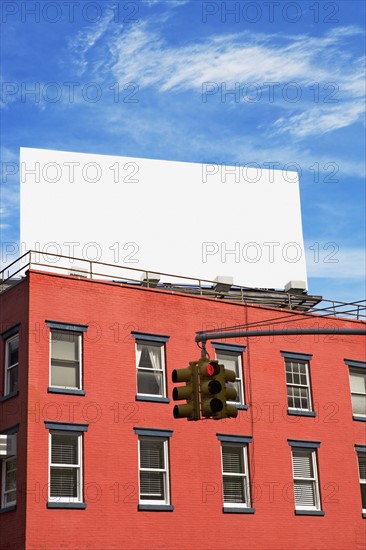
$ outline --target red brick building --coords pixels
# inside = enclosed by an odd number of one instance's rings
[[[219,421],[205,420],[194,422],[173,418],[171,371],[201,357],[195,339],[195,331],[233,327],[365,328],[360,320],[302,312],[298,298],[293,310],[251,303],[241,294],[225,295],[175,287],[137,284],[44,271],[33,265],[16,284],[4,285],[1,295],[0,457],[1,473],[0,549],[66,549],[184,549],[235,548],[293,550],[325,549],[340,550],[365,548],[366,519],[366,360],[364,336],[308,335],[231,339],[208,342],[209,354],[236,371],[238,417]]]

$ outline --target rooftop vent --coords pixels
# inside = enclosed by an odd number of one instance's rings
[[[289,281],[285,286],[285,292],[297,294],[301,294],[306,293],[306,283],[303,281],[298,281],[294,280],[296,281]]]
[[[217,276],[214,281],[216,283],[213,288],[214,291],[218,293],[224,293],[229,291],[233,284],[233,277],[229,276]]]
[[[158,284],[160,280],[161,275],[157,273],[151,272],[144,272],[141,276],[141,282],[142,286],[146,287],[155,288]]]

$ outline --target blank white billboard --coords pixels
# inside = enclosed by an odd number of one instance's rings
[[[296,172],[260,168],[252,165],[239,164],[233,166],[179,162],[26,148],[21,148],[20,157],[21,198],[20,237],[22,250],[33,249],[146,270],[212,280],[217,276],[233,276],[234,284],[252,287],[283,289],[289,280],[307,281],[300,205],[299,184]]]

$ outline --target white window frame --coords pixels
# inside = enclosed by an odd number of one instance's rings
[[[294,485],[294,496],[295,510],[321,511],[320,493],[319,488],[318,473],[317,462],[316,449],[304,447],[297,447],[291,447],[291,451],[292,469]],[[313,472],[313,477],[295,477],[294,466],[294,452],[300,452],[304,454],[311,455],[312,464]],[[315,505],[310,505],[312,506],[301,504],[301,505],[296,502],[296,495],[295,486],[296,482],[303,482],[301,481],[312,482]]]
[[[14,489],[6,489],[6,464],[11,461],[15,460],[15,467],[12,471],[18,472],[17,471],[17,461],[16,456],[11,456],[2,460],[2,468],[1,491],[1,508],[5,508],[16,505],[16,497],[14,501],[6,502],[5,499],[6,495],[14,491]],[[16,487],[15,490],[16,492]]]
[[[49,384],[50,388],[68,389],[75,390],[82,390],[83,369],[82,358],[82,348],[83,344],[82,333],[74,330],[65,330],[58,328],[50,328],[50,332],[49,355],[50,359],[49,370]],[[79,369],[79,373],[78,386],[60,386],[52,384],[52,335],[55,331],[65,333],[66,335],[71,333],[77,336],[78,340],[78,353]]]
[[[170,494],[169,471],[169,444],[168,442],[169,438],[167,437],[140,435],[138,439],[138,454],[139,486],[139,504],[144,505],[170,505]],[[140,444],[141,440],[145,440],[158,441],[163,443],[164,468],[160,469],[150,468],[142,468],[140,461]],[[149,471],[154,472],[163,472],[164,499],[147,499],[141,498],[141,493],[140,474],[143,470],[143,472]]]
[[[361,504],[362,502],[362,486],[365,485],[366,487],[366,477],[364,478],[361,477],[360,458],[364,459],[366,462],[366,452],[357,451],[358,464],[359,478],[360,482],[361,496]],[[365,507],[362,508],[362,513],[365,514],[366,514],[366,504],[365,502]]]
[[[143,397],[147,397],[166,398],[166,376],[165,353],[165,346],[164,342],[160,342],[144,340],[137,340],[135,344],[136,368],[136,383],[137,395]],[[161,373],[162,385],[162,394],[148,393],[144,393],[138,392],[138,378],[140,371],[152,373],[153,369],[143,368],[139,367],[138,362],[138,346],[151,346],[160,349],[160,360],[161,368],[155,370],[159,373]]]
[[[235,357],[238,361],[238,369],[240,376],[236,376],[235,382],[239,382],[239,384],[241,395],[238,395],[237,401],[226,401],[229,403],[235,405],[245,405],[245,399],[243,379],[243,369],[242,352],[238,352],[229,350],[224,350],[219,348],[215,350],[216,358],[220,363],[225,365],[225,359],[219,359],[219,356],[224,356]]]
[[[244,443],[231,442],[227,442],[221,441],[221,460],[222,482],[222,496],[223,500],[224,508],[251,508],[250,482],[249,478],[248,457],[248,444]],[[244,489],[246,500],[246,502],[236,502],[234,503],[225,501],[224,486],[224,476],[233,477],[241,477],[244,481]],[[224,472],[223,457],[223,447],[237,447],[242,449],[243,457],[244,472],[240,473],[236,473]]]
[[[78,503],[83,502],[83,457],[82,446],[83,439],[82,432],[75,431],[53,430],[49,430],[49,457],[48,461],[49,465],[48,472],[49,470],[48,489],[48,502],[53,503],[53,502],[62,503]],[[66,497],[56,496],[51,496],[51,468],[74,468],[78,470],[77,479],[77,497],[68,496]],[[76,465],[68,464],[52,464],[51,460],[52,458],[52,435],[63,435],[68,436],[72,435],[77,437],[77,446],[78,444],[77,455],[78,462]]]
[[[351,396],[352,410],[353,416],[356,416],[364,418],[366,417],[366,414],[364,414],[354,411],[353,406],[352,397],[353,395],[358,396],[363,396],[366,402],[366,389],[365,392],[358,392],[352,391],[351,384],[351,374],[356,373],[354,374],[363,375],[366,379],[366,370],[363,368],[359,368],[350,366],[349,369],[350,392]]]
[[[5,342],[5,369],[4,392],[4,396],[8,395],[18,390],[19,383],[17,383],[17,389],[10,391],[9,384],[10,386],[10,370],[17,369],[19,377],[19,332],[13,336],[9,337]],[[9,364],[10,358],[10,343],[17,340],[18,354],[18,361],[13,364]]]
[[[309,361],[299,359],[285,358],[285,374],[286,380],[287,402],[288,410],[295,411],[305,411],[312,412],[311,386],[310,382],[309,365]],[[305,365],[306,383],[305,385],[300,383],[296,384],[287,382],[287,363],[292,363],[290,364],[296,363]],[[289,404],[288,387],[293,388],[306,388],[307,392],[308,408],[290,406]]]

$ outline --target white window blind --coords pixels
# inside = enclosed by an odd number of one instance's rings
[[[55,433],[51,433],[51,450],[50,473],[50,498],[58,497],[61,499],[80,500],[81,494],[81,466],[80,462],[81,458],[81,434]]]
[[[157,501],[167,503],[168,499],[167,459],[167,440],[163,438],[147,437],[140,437],[139,442],[140,468],[140,498],[143,502],[150,501],[156,502]]]
[[[247,469],[246,446],[240,445],[232,445],[223,443],[221,448],[222,450],[222,464],[224,505],[236,505],[249,506],[249,493]]]
[[[317,478],[315,450],[292,449],[292,459],[294,482],[295,505],[297,509],[319,509],[319,495]]]
[[[358,464],[359,468],[360,486],[361,492],[362,508],[365,512],[366,510],[366,453],[358,453]]]

